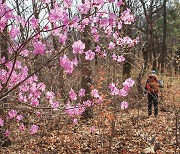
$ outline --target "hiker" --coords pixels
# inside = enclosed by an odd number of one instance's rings
[[[156,75],[156,71],[151,71],[151,73],[148,77],[147,81],[146,82],[144,95],[146,96],[147,94],[148,98],[148,115],[150,116],[152,113],[152,104],[154,107],[154,116],[157,117],[158,115],[158,94],[160,86],[160,80],[158,80],[158,77]]]

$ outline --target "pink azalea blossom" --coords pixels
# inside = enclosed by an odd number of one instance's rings
[[[109,0],[109,2],[115,2],[115,0]]]
[[[54,111],[57,111],[59,107],[59,103],[60,102],[56,101],[51,104],[51,105]]]
[[[75,64],[73,61],[69,60],[69,58],[65,55],[62,57],[60,57],[60,65],[64,68],[66,73],[71,74],[73,72],[74,68],[73,64],[74,66]]]
[[[104,51],[102,55],[104,57],[108,56],[106,55],[108,54]]]
[[[30,134],[32,134],[32,135],[38,132],[39,127],[36,125],[32,125],[30,129]]]
[[[84,101],[83,104],[85,107],[89,107],[93,105],[94,103],[92,101],[88,100],[86,101]]]
[[[122,22],[120,22],[122,21],[118,22],[118,28],[119,30],[122,29]]]
[[[11,109],[8,113],[10,119],[14,118],[15,116],[16,118],[17,112],[17,111],[12,109],[12,111]]]
[[[124,97],[128,95],[128,92],[123,88],[119,90],[119,94],[120,96],[124,96]]]
[[[93,0],[93,5],[99,6],[97,5],[102,5],[106,2],[103,0]]]
[[[114,85],[116,84],[112,83],[107,87],[110,88],[111,92],[111,95],[118,95],[119,93],[119,89]]]
[[[75,16],[70,23],[70,27],[78,28],[76,27],[78,27],[79,18],[76,16]]]
[[[85,14],[89,11],[90,7],[90,4],[87,0],[86,3],[82,4],[81,3],[78,7],[78,9],[81,14]]]
[[[47,4],[50,3],[50,0],[43,0],[43,2]]]
[[[13,26],[12,27],[9,33],[12,39],[15,39],[18,34],[19,34],[20,30],[17,28]]]
[[[91,31],[92,34],[95,35],[99,32],[97,30],[96,28],[92,28]]]
[[[92,126],[90,129],[91,132],[95,132],[96,131],[95,126]]]
[[[34,94],[35,99],[36,98],[40,98],[41,96],[41,92],[40,91],[36,91]]]
[[[96,102],[97,104],[101,104],[103,101],[103,99],[101,95]]]
[[[25,127],[23,123],[19,125],[19,131],[21,132],[25,130]]]
[[[66,114],[70,114],[68,115],[73,116],[74,115],[74,111],[73,108],[74,108],[70,103],[69,101],[66,106]]]
[[[44,91],[45,91],[46,85],[43,83],[39,83],[37,86],[39,90]]]
[[[109,45],[108,49],[111,50],[113,50],[115,48],[115,44],[112,42],[110,42]]]
[[[117,57],[117,62],[124,62],[125,60],[124,56],[122,55]]]
[[[117,60],[117,56],[114,54],[113,53],[112,57],[115,62]]]
[[[27,57],[29,55],[30,51],[29,52],[26,48],[25,50],[22,50],[20,54],[25,57]]]
[[[50,28],[47,24],[44,28],[45,30],[49,30]]]
[[[21,121],[24,117],[20,114],[21,115],[17,115],[16,119],[19,121]]]
[[[63,12],[57,5],[55,8],[50,11],[49,17],[49,21],[51,22],[55,22],[63,19],[64,15],[63,16]]]
[[[131,88],[127,85],[125,85],[124,84],[123,89],[128,92],[130,89]]]
[[[135,84],[134,80],[133,80],[130,78],[129,78],[124,81],[126,82],[123,82],[123,86],[126,86],[131,87]]]
[[[77,118],[74,118],[73,121],[73,122],[76,126],[78,123]]]
[[[73,63],[73,65],[77,66],[78,65],[78,61],[76,56],[72,61]]]
[[[85,51],[85,59],[90,61],[94,59],[95,55],[95,53],[90,50],[89,49],[86,53]]]
[[[101,47],[100,46],[96,46],[95,51],[95,52],[100,53],[101,49]]]
[[[3,121],[0,117],[0,125],[1,127],[4,126],[4,119]]]
[[[91,92],[91,95],[96,98],[100,97],[98,93],[98,90],[97,89],[93,89]]]
[[[128,108],[128,102],[124,101],[122,102],[121,103],[121,109],[125,109]]]
[[[81,97],[85,96],[85,89],[81,88],[79,91],[79,92],[78,96]]]
[[[108,26],[107,28],[106,26],[105,33],[108,35],[106,36],[110,36],[113,31],[112,28],[112,26]]]
[[[37,110],[36,115],[39,117],[41,117],[42,113],[38,111]]]
[[[85,51],[83,51],[85,48],[85,44],[80,40],[76,41],[75,41],[72,46],[73,50],[73,53],[77,54],[77,53],[81,54]]]
[[[41,44],[43,43],[39,41],[38,42],[34,42],[33,47],[34,45],[34,49],[33,53],[36,54],[40,54],[41,55],[45,53],[46,45],[45,44]]]
[[[65,43],[67,39],[67,34],[61,34],[57,35],[59,36],[59,42],[63,44],[65,44]]]
[[[31,101],[31,105],[36,107],[39,106],[39,100],[37,99],[32,99]]]
[[[34,17],[33,16],[30,20],[31,28],[35,29],[38,28],[39,24],[39,20]]]
[[[55,95],[54,92],[50,91],[47,91],[46,94],[46,98],[49,99],[53,99]]]
[[[125,3],[121,0],[118,0],[117,5],[119,7]]]
[[[82,24],[84,25],[88,25],[89,24],[89,20],[90,19],[86,18],[82,20]]]
[[[133,47],[135,44],[135,42],[129,37],[127,36],[123,38],[123,44],[128,46],[129,47]]]
[[[115,27],[116,25],[116,18],[117,18],[116,14],[112,13],[109,14],[109,20],[108,18],[109,24],[110,26]]]
[[[131,11],[130,9],[126,9],[125,11],[121,13],[121,18],[120,16],[121,20],[125,23],[123,24],[132,24],[130,23],[134,22],[134,17],[131,13],[130,15]]]
[[[75,115],[79,115],[77,116],[81,115],[84,110],[83,109],[81,104],[79,102],[74,108],[73,110],[74,114]]]
[[[77,100],[77,95],[71,87],[71,89],[69,93],[69,97],[70,97],[72,101],[75,100]]]
[[[33,83],[32,84],[30,88],[30,93],[34,94],[37,90],[37,87],[35,82]]]
[[[76,106],[72,106],[69,101],[66,106],[66,114],[68,114],[72,117],[76,116],[77,115],[78,116],[82,114],[84,112],[85,108],[82,104],[78,103]]]
[[[94,42],[98,42],[99,40],[100,35],[99,34],[95,34],[93,35],[94,39]]]
[[[64,0],[64,7],[66,8],[70,8],[72,4],[73,0]]]
[[[11,132],[7,129],[4,134],[5,134],[6,138],[7,137],[9,136]]]
[[[7,21],[7,19],[3,16],[4,17],[0,17],[0,31],[3,31],[6,25]]]

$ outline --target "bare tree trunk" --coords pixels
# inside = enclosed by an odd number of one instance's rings
[[[150,45],[150,49],[151,51],[153,56],[151,57],[153,57],[152,62],[153,60],[152,69],[155,70],[157,69],[157,58],[154,45],[154,38],[153,29],[151,26],[150,31],[150,41],[149,39]]]
[[[24,33],[24,30],[22,24],[20,24],[20,30],[22,41],[23,43],[25,39]],[[19,5],[20,7],[19,0],[14,1],[16,2],[17,13],[21,18],[21,13],[20,9]]]
[[[131,68],[132,59],[132,55],[128,53],[130,53],[129,48],[128,50],[126,49],[125,53],[127,53],[125,56],[126,61],[125,62],[123,66],[123,77],[124,79],[132,77],[131,76],[131,70],[132,66]]]
[[[146,18],[148,37],[147,42],[148,40],[148,44],[147,48],[149,56],[148,56],[150,61],[153,61],[152,68],[152,69],[156,70],[157,68],[157,57],[155,49],[154,40],[155,39],[154,36],[153,18],[153,7],[154,7],[153,5],[154,1],[152,0],[150,2],[150,6],[148,11],[145,4],[146,3],[142,0],[140,0],[140,1],[142,5],[145,17]]]
[[[82,64],[81,72],[82,76],[81,81],[82,89],[83,87],[86,91],[86,95],[82,100],[82,102],[87,100],[91,99],[91,88],[90,88],[92,83],[91,76],[92,73],[90,63],[86,61],[84,55],[81,56]],[[83,36],[83,41],[85,44],[85,51],[86,51],[90,50],[91,44],[90,35],[89,37],[90,29],[90,25],[86,25],[84,29]],[[92,108],[87,108],[84,113],[83,115],[85,119],[90,118],[92,118],[93,114]],[[89,13],[85,15],[84,13],[82,16],[83,17],[88,16],[90,12]],[[86,3],[84,2],[86,1],[82,0],[82,3]]]
[[[59,76],[59,85],[60,93],[63,99],[64,98],[65,98],[64,83],[64,76],[63,78],[64,72],[59,70],[59,69],[57,67],[57,72],[58,70],[60,71],[58,78]],[[59,50],[58,41],[56,37],[54,36],[52,36],[52,41],[54,50],[57,51]],[[54,7],[54,2],[55,1],[51,0],[51,9],[55,8]],[[55,25],[51,24],[52,29],[55,27],[53,26]],[[49,7],[48,9],[49,14],[50,12]],[[48,5],[47,6],[48,8]]]
[[[6,26],[3,31],[4,32],[0,33],[0,45],[1,57],[5,57],[6,62],[8,59],[8,29],[7,29],[8,27]],[[11,141],[8,137],[4,137],[4,132],[5,127],[1,128],[0,129],[0,147],[3,146],[1,147],[6,147],[11,145]],[[4,103],[7,103],[7,98],[4,98],[0,103],[0,117],[3,117],[4,113],[4,107],[5,107]],[[7,87],[5,87],[2,93],[7,91]],[[2,3],[5,3],[6,1],[7,0],[3,0]],[[4,65],[4,69],[8,69],[5,67]],[[5,85],[3,86],[2,84],[2,87],[7,86]]]
[[[164,7],[163,22],[163,40],[162,45],[161,60],[161,73],[164,73],[165,61],[167,55],[166,40],[167,25],[166,9],[166,4],[167,0],[164,0],[163,9]]]
[[[137,77],[137,89],[139,94],[140,94],[139,96],[140,98],[142,93],[143,95],[143,87],[141,83],[141,81],[144,75],[148,65],[148,52],[147,47],[144,46],[148,44],[145,42],[144,45],[143,45],[141,50],[142,50],[144,62],[143,61],[143,65],[140,72],[139,73]]]
[[[39,19],[39,14],[36,0],[33,0],[32,2],[33,10],[33,14],[35,18],[35,19]],[[37,67],[38,69],[38,67],[42,60],[40,55],[39,57],[38,53],[36,56],[35,54],[34,61],[34,71]],[[37,72],[36,75],[37,75],[39,80],[42,81],[43,79],[41,71]],[[40,30],[40,28],[38,27],[34,30],[37,32],[41,31]],[[39,37],[38,40],[40,40]]]
[[[147,18],[148,19],[147,23],[149,24],[149,31],[148,29],[149,35],[149,45],[150,43],[149,49],[152,54],[152,59],[150,61],[152,60],[153,61],[152,68],[154,70],[156,70],[157,66],[156,67],[157,63],[157,59],[155,50],[154,41],[154,35],[153,20],[153,5],[154,1],[152,0],[151,1],[150,3],[149,14]]]
[[[123,77],[124,79],[129,78],[130,78],[131,74],[131,69],[132,57],[131,52],[132,52],[130,48],[129,48],[125,50],[126,55],[125,56],[126,61],[125,62],[123,66]],[[131,29],[129,25],[128,24],[125,30],[125,34],[129,36],[131,36]],[[128,1],[125,1],[125,4],[123,9],[125,10],[128,6]]]

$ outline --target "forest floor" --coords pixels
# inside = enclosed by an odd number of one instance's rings
[[[157,118],[153,116],[149,117],[147,115],[147,111],[146,107],[140,107],[139,114],[137,109],[129,109],[126,111],[117,113],[116,117],[115,128],[116,130],[113,136],[112,149],[112,154],[131,154],[146,153],[155,151],[155,153],[160,154],[171,154],[175,153],[176,148],[176,153],[180,152],[176,144],[178,140],[179,134],[178,129],[176,123],[177,118],[171,110],[167,111],[165,106],[160,105],[159,110],[160,108],[159,115]],[[7,154],[33,154],[37,153],[50,154],[101,154],[107,154],[108,150],[111,133],[111,123],[105,122],[104,121],[104,125],[98,126],[92,131],[91,126],[95,125],[94,120],[86,122],[82,120],[76,126],[69,124],[61,126],[57,125],[52,127],[47,131],[30,137],[26,137],[25,141],[24,139],[14,138],[14,143],[9,147],[0,149],[0,153]]]

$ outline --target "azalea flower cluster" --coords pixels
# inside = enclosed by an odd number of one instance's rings
[[[93,60],[95,56],[95,52],[91,51],[93,50],[89,50],[85,52],[84,51],[85,47],[85,43],[84,43],[80,40],[76,41],[75,41],[72,46],[73,50],[73,53],[76,54],[81,54],[85,53],[85,59],[89,61]]]
[[[119,56],[118,56],[114,54],[113,53],[112,58],[115,62],[116,61],[120,63],[120,62],[124,62],[125,61],[125,57],[123,55]]]
[[[31,105],[36,107],[39,106],[40,100],[42,97],[42,93],[46,91],[46,87],[44,83],[40,82],[38,84],[38,76],[34,75],[30,77],[19,86],[17,91],[16,92],[18,96],[18,101],[24,103],[28,103]],[[3,90],[3,84],[7,84],[7,88],[10,89],[12,88],[20,82],[27,78],[29,74],[28,75],[28,70],[27,66],[23,66],[21,62],[17,60],[14,64],[10,61],[8,62],[7,63],[3,57],[0,64],[5,66],[7,68],[5,69],[0,69],[0,91]],[[19,122],[23,120],[23,116],[20,114],[19,116],[17,111],[13,109],[7,113],[7,120],[12,120],[16,118],[16,121],[19,123],[19,130],[24,132],[25,127],[23,123],[20,123]],[[46,94],[46,98],[49,102],[53,110],[58,110],[59,104],[59,102],[55,100],[55,95],[53,92],[47,91]],[[38,132],[39,127],[33,124],[30,128],[30,134],[34,134]],[[4,125],[4,121],[1,117],[0,120],[0,126],[3,127]],[[6,136],[10,135],[10,130],[6,130],[5,135]],[[15,68],[12,70],[13,66]],[[7,81],[9,77],[9,81],[7,82]],[[36,115],[39,116],[39,114]]]
[[[111,95],[114,95],[125,96],[123,97],[127,96],[130,89],[135,83],[134,80],[133,81],[130,77],[129,79],[126,79],[124,83],[123,81],[123,88],[119,89],[116,87],[114,83],[111,83],[109,86],[110,91],[111,89]],[[121,105],[121,109],[126,109],[128,106],[128,102],[124,101],[122,101],[120,107]]]
[[[72,88],[71,87],[71,90],[69,92],[69,97],[70,101],[68,101],[68,102],[65,109],[66,109],[66,113],[72,118],[73,118],[74,125],[75,124],[77,124],[77,118],[81,116],[85,110],[87,108],[92,106],[96,104],[101,104],[103,100],[102,97],[103,96],[100,96],[97,89],[93,89],[91,92],[91,94],[94,99],[92,100],[87,100],[85,101],[81,104],[79,103],[75,105],[72,105],[71,102],[79,100],[78,99],[78,97],[80,98],[85,96],[85,89],[81,88],[79,91],[78,96]]]
[[[17,114],[19,113],[15,110],[13,109],[11,109],[8,113],[6,121],[15,119],[17,123],[19,126],[19,131],[21,132],[25,131],[25,126],[22,121],[23,121],[24,117],[23,118],[22,114]],[[36,125],[31,125],[30,129],[29,130],[30,134],[34,134],[38,132],[39,127]],[[9,136],[11,133],[12,132],[8,129],[7,129],[4,134],[5,136]],[[1,117],[0,119],[0,127],[3,127],[5,122],[4,121]]]
[[[59,106],[59,100],[58,102],[55,98],[55,93],[51,91],[47,91],[46,94],[46,98],[49,102],[51,106],[54,111],[58,110]]]
[[[70,101],[69,100],[66,106],[66,113],[70,115],[71,117],[76,116],[77,116],[81,115],[84,111],[86,106],[83,105],[79,103],[75,106],[71,105]],[[80,98],[85,96],[85,89],[81,88],[79,91],[78,96],[72,88],[71,89],[69,92],[69,97],[71,101],[75,101],[79,98],[78,97]]]
[[[45,90],[45,84],[41,82],[39,84],[38,82],[38,78],[36,75],[32,75],[34,76],[29,77],[25,82],[18,87],[19,88],[18,93],[18,98],[19,102],[29,103],[33,106],[39,106],[39,100],[41,97],[42,92],[46,91]],[[9,80],[7,84],[7,87],[9,90],[29,76],[27,75],[29,75],[27,66],[23,66],[21,62],[20,61],[16,61],[14,67],[14,68],[12,71],[13,65],[12,61],[10,61],[6,63],[5,62],[5,58],[3,58],[1,64],[4,65],[4,63],[5,63],[6,69],[0,69],[0,75],[1,73],[0,80],[0,90],[2,89],[4,84],[7,82],[7,81],[9,77]]]
[[[127,79],[126,78],[125,82],[123,82],[122,86],[123,84],[123,88],[119,89],[116,87],[114,83],[111,83],[109,86],[110,91],[111,89],[111,95],[112,95],[127,96],[130,89],[134,84],[135,83],[134,80],[133,81],[131,78]]]
[[[85,44],[80,40],[76,41],[75,41],[72,46],[73,50],[73,52],[76,56],[78,54],[82,55],[81,54],[85,53],[85,59],[89,61],[93,60],[95,56],[95,52],[94,52],[90,50],[89,50],[85,52],[84,53],[85,46]],[[76,57],[75,56],[74,60],[71,61],[67,56],[68,55],[63,55],[62,58],[61,56],[59,61],[62,68],[63,67],[66,73],[70,74],[73,73],[74,67],[75,66],[77,66],[78,62]]]
[[[3,3],[2,5],[2,0],[0,0],[0,31],[3,31],[9,19],[15,18],[15,17],[11,8],[6,5],[6,3]]]
[[[127,36],[122,38],[117,38],[116,43],[117,41],[117,45],[130,47],[134,47],[136,43],[137,44],[139,40],[139,38],[138,37],[134,39],[131,39],[131,38]]]
[[[23,80],[28,76],[28,70],[27,66],[22,66],[21,62],[20,61],[16,61],[14,65],[12,61],[10,61],[6,63],[4,62],[6,62],[5,58],[2,58],[0,64],[4,65],[7,68],[5,69],[0,69],[0,90],[2,89],[2,85],[6,83],[9,77],[10,77],[7,88],[9,89],[11,88]],[[13,70],[11,69],[14,68]]]
[[[65,55],[62,56],[62,58],[61,56],[59,61],[62,68],[63,67],[66,73],[71,74],[73,72],[74,68],[75,65],[76,67],[78,63],[76,58],[72,61]]]

